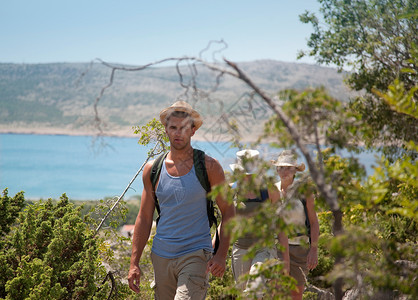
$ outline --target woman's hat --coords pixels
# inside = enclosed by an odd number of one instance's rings
[[[203,121],[200,115],[197,111],[193,109],[191,105],[184,101],[177,101],[169,107],[168,107],[164,109],[160,112],[160,121],[165,127],[167,122],[167,118],[172,112],[176,111],[185,112],[189,114],[192,117],[196,130],[200,128],[203,122]]]
[[[259,157],[259,151],[250,149],[247,149],[239,151],[236,154],[237,159],[237,163],[229,165],[233,172],[234,171],[236,170],[245,171],[246,175],[253,174],[255,173],[257,169],[257,165],[255,160]]]
[[[279,155],[277,160],[272,160],[273,165],[280,167],[281,166],[291,166],[295,167],[297,171],[304,171],[305,169],[305,164],[303,163],[297,164],[297,156],[295,152],[291,150],[284,150]]]

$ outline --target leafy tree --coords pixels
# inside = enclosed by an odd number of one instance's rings
[[[9,234],[13,225],[15,224],[17,216],[24,206],[24,196],[22,192],[18,193],[12,198],[8,196],[8,190],[4,189],[2,198],[0,196],[0,226],[1,230],[0,243],[0,251],[4,252],[3,251],[7,245],[7,241],[5,237]],[[8,265],[7,259],[4,255],[0,255],[0,297],[4,297],[5,293],[5,286],[7,281],[12,275],[12,269]]]
[[[80,213],[80,208],[75,209],[64,194],[55,205],[51,199],[44,201],[40,201],[28,206],[17,216],[18,208],[23,209],[23,193],[17,194],[13,199],[17,206],[6,205],[11,202],[6,189],[0,199],[1,206],[6,208],[6,212],[15,217],[7,219],[10,230],[2,236],[0,251],[1,268],[0,283],[0,297],[6,299],[104,299],[111,289],[107,286],[98,290],[100,278],[104,278],[106,273],[99,256],[99,240],[93,238],[93,233],[81,218]]]
[[[301,57],[307,55],[314,56],[318,63],[336,65],[339,69],[350,68],[351,72],[347,80],[352,89],[364,92],[364,95],[352,101],[351,108],[361,113],[365,122],[373,128],[372,134],[364,135],[366,145],[384,144],[386,153],[394,155],[399,152],[403,141],[418,141],[418,125],[415,119],[409,115],[392,110],[388,104],[375,94],[373,90],[384,91],[398,78],[406,90],[412,90],[417,85],[417,51],[416,36],[418,28],[418,2],[413,0],[364,0],[356,1],[334,0],[319,0],[321,5],[319,18],[313,13],[307,12],[301,16],[301,22],[312,24],[314,31],[310,37],[308,44],[310,51],[300,52]],[[413,94],[413,103],[417,101],[416,89]]]
[[[14,223],[19,213],[24,206],[24,196],[23,192],[17,193],[12,199],[8,195],[8,191],[6,188],[3,192],[3,196],[0,205],[0,230],[1,236],[10,233],[11,227]]]
[[[416,297],[417,291],[411,283],[417,275],[417,267],[413,260],[417,250],[416,246],[417,212],[416,200],[417,192],[416,178],[417,136],[418,128],[416,104],[417,100],[417,48],[416,39],[418,2],[405,0],[387,1],[360,0],[356,1],[320,0],[321,6],[322,24],[314,14],[308,12],[301,16],[302,22],[313,24],[314,32],[307,43],[312,51],[300,54],[314,56],[319,63],[334,64],[341,68],[351,67],[352,71],[347,80],[352,88],[364,94],[351,101],[348,108],[358,115],[363,126],[356,132],[363,145],[381,147],[387,155],[381,157],[381,161],[374,174],[365,181],[347,187],[347,179],[338,182],[344,216],[344,224],[348,230],[342,235],[328,243],[330,253],[336,257],[341,257],[341,264],[335,267],[328,277],[331,281],[344,277],[345,289],[351,288],[351,297],[369,297],[388,292],[393,297],[399,294],[407,294]],[[332,163],[332,169],[344,175],[344,170]],[[328,156],[327,165],[336,159]]]
[[[325,288],[338,279],[344,279],[342,289],[365,297],[384,293],[416,295],[417,291],[410,283],[417,274],[413,256],[416,252],[417,208],[416,198],[418,192],[416,180],[418,170],[414,157],[407,153],[417,153],[416,145],[412,141],[404,146],[407,152],[393,164],[383,157],[379,167],[375,169],[375,174],[364,180],[365,172],[362,166],[353,158],[342,158],[337,155],[340,147],[355,151],[362,150],[351,142],[362,141],[362,131],[355,129],[363,124],[358,114],[347,109],[347,105],[329,97],[324,91],[307,90],[300,92],[291,90],[280,92],[279,97],[285,101],[281,109],[291,118],[299,131],[304,133],[305,142],[311,140],[315,141],[316,131],[323,137],[320,144],[329,146],[325,149],[318,147],[318,163],[322,161],[326,178],[336,191],[343,214],[343,222],[346,230],[336,238],[329,234],[329,230],[321,229],[320,245],[323,252],[318,269],[313,272],[310,277],[311,281]],[[380,95],[394,108],[417,119],[411,100],[411,92],[403,90],[399,81],[388,87],[388,93]],[[274,117],[266,126],[266,135],[282,137],[276,144],[280,147],[294,147],[294,141],[279,118]],[[320,197],[318,203],[326,212],[327,206]],[[340,258],[340,263],[334,265],[333,260]],[[321,225],[329,223],[321,218]],[[329,255],[325,261],[323,254]],[[325,281],[316,279],[325,277]]]

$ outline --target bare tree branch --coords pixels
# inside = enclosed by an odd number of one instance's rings
[[[115,208],[123,198],[125,194],[137,177],[143,169],[145,165],[149,160],[151,158],[161,153],[157,153],[153,154],[155,150],[159,145],[158,141],[152,150],[151,154],[149,155],[131,180],[123,192],[118,198],[117,200],[110,209],[105,215],[96,229],[94,234],[93,237],[96,235],[101,228],[105,221],[109,215]]]
[[[103,286],[109,278],[111,282],[111,289],[109,294],[107,298],[107,300],[110,300],[115,289],[116,289],[116,285],[114,277],[112,272],[110,270],[106,275],[103,281],[102,282],[101,286],[97,288],[96,293],[100,291],[103,287]]]
[[[296,144],[306,159],[312,178],[316,184],[320,192],[330,207],[333,212],[337,212],[340,210],[336,192],[330,184],[326,184],[324,176],[324,173],[319,170],[314,160],[311,156],[308,149],[302,140],[302,138],[295,125],[287,115],[282,111],[280,107],[275,104],[273,100],[269,97],[245,75],[239,67],[235,63],[225,60],[228,65],[235,69],[238,75],[238,78],[242,80],[256,92],[271,108],[284,123]]]
[[[98,105],[106,90],[112,86],[114,81],[116,71],[120,71],[135,72],[147,69],[147,68],[169,62],[176,62],[176,70],[180,80],[180,84],[186,91],[182,94],[186,96],[191,87],[195,96],[194,98],[199,98],[200,89],[198,89],[195,81],[194,81],[197,75],[196,65],[203,65],[210,70],[215,71],[218,73],[215,86],[211,89],[209,93],[215,92],[220,83],[220,78],[226,74],[234,77],[238,76],[230,70],[223,68],[218,64],[211,64],[199,57],[187,56],[185,57],[177,57],[167,58],[143,65],[135,67],[133,67],[122,65],[111,64],[100,59],[95,59],[101,64],[111,69],[111,71],[108,82],[101,90],[99,94],[96,98],[93,106],[94,110],[94,123],[99,131],[99,135],[103,135],[102,122],[98,112]],[[180,64],[183,62],[187,63],[192,72],[192,81],[189,85],[184,83],[184,76],[180,69]],[[209,97],[208,93],[204,94],[205,98]]]

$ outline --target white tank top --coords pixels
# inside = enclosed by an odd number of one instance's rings
[[[279,189],[282,203],[282,205],[279,210],[279,216],[281,216],[287,224],[292,224],[301,228],[306,229],[305,221],[306,223],[306,217],[304,208],[303,204],[301,200],[293,196],[287,197],[283,197],[281,190],[281,181],[276,183],[276,187]],[[289,244],[300,244],[302,240],[306,243],[309,242],[309,237],[306,235],[301,236],[289,238]],[[289,194],[293,195],[296,193],[291,193],[292,186],[288,188]]]

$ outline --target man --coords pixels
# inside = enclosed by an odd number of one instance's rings
[[[216,254],[212,255],[212,247],[206,203],[206,192],[197,179],[193,159],[193,149],[191,145],[191,138],[203,123],[200,114],[184,101],[179,101],[160,112],[160,119],[169,138],[171,149],[163,163],[160,176],[155,187],[155,191],[160,207],[160,217],[151,252],[155,281],[155,299],[205,299],[208,285],[208,273],[211,272],[214,276],[222,277],[225,271],[227,253],[229,246],[229,237],[225,234],[223,225],[235,214],[234,206],[230,205],[219,196],[215,199],[222,215],[222,221],[220,227],[220,243]],[[150,234],[155,206],[154,197],[154,192],[150,178],[153,161],[145,165],[143,173],[143,182],[144,188],[142,193],[140,210],[137,217],[133,236],[132,251],[128,280],[130,288],[139,294],[140,272],[139,261]],[[223,169],[217,160],[206,155],[205,161],[209,182],[212,187],[223,183],[225,179]]]

